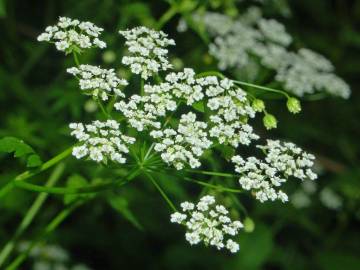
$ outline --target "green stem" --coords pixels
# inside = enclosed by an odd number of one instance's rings
[[[215,76],[220,78],[223,79],[226,77],[221,73],[217,71],[205,71],[207,72],[202,72],[198,74],[194,77],[199,78],[210,76]]]
[[[73,55],[74,61],[77,67],[81,66],[80,65],[80,63],[76,52],[73,52]]]
[[[0,191],[0,199],[13,189],[15,180],[16,181],[22,181],[34,176],[48,169],[58,163],[65,158],[71,154],[73,146],[72,146],[61,153],[44,163],[38,168],[33,170],[29,170],[19,175],[14,179],[8,182]]]
[[[38,239],[34,241],[26,251],[18,256],[6,269],[7,270],[16,270],[22,264],[29,254],[33,248],[41,242],[44,238],[58,227],[73,211],[83,204],[89,200],[90,199],[88,199],[83,200],[75,202],[64,209],[48,224],[43,232]],[[125,184],[136,176],[137,176],[140,170],[139,168],[135,168],[131,171],[130,171],[128,175],[122,178],[122,179],[127,180],[120,184]]]
[[[43,239],[44,238],[58,227],[71,213],[81,205],[85,202],[83,201],[78,202],[71,205],[64,209],[48,224],[43,232],[38,239],[33,242],[26,251],[17,256],[13,262],[8,266],[7,266],[6,270],[16,270],[22,264],[29,254],[33,248],[39,244]]]
[[[187,172],[199,174],[210,175],[215,176],[226,177],[233,178],[238,177],[237,175],[226,173],[220,172],[216,172],[200,170],[186,169]]]
[[[165,24],[173,17],[177,14],[178,10],[177,6],[173,5],[161,16],[156,25],[156,29],[158,30],[162,29]]]
[[[233,80],[233,82],[237,84],[251,87],[259,89],[266,91],[277,93],[283,95],[288,98],[290,98],[290,96],[284,91],[267,87],[261,86],[254,84],[249,83],[241,81]]]
[[[187,177],[182,177],[181,179],[201,185],[207,187],[220,190],[221,191],[223,191],[233,193],[240,193],[244,192],[242,190],[229,188],[217,185],[215,185],[205,182],[197,180]]]
[[[120,186],[124,184],[129,180],[128,178],[136,176],[140,169],[136,169],[131,172],[128,177],[115,180],[110,183],[107,183],[87,186],[85,187],[75,188],[53,187],[49,187],[33,184],[26,182],[13,182],[16,187],[35,192],[54,194],[62,195],[77,194],[95,193],[113,188],[117,186]]]
[[[143,96],[145,95],[144,90],[144,86],[145,82],[144,79],[141,78],[140,83],[140,95]]]
[[[163,190],[155,180],[148,172],[144,171],[144,173],[153,184],[168,204],[171,209],[175,212],[177,212],[177,210],[175,206],[171,201],[164,191]]]
[[[0,253],[0,267],[2,266],[14,248],[16,242],[19,238],[32,222],[34,218],[37,214],[48,196],[48,194],[39,194],[36,199],[32,205],[29,209],[19,225],[16,230],[15,233],[11,239],[3,248]],[[64,164],[60,163],[54,170],[50,177],[45,186],[50,187],[54,185],[59,179],[63,172],[65,168]]]
[[[104,107],[102,103],[98,98],[97,101],[97,102],[102,112],[105,116],[106,118],[111,119],[111,117]]]

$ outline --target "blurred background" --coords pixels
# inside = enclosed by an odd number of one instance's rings
[[[204,247],[191,247],[185,242],[183,229],[170,224],[168,208],[157,193],[141,181],[118,191],[126,207],[114,207],[105,199],[106,193],[80,208],[47,238],[48,251],[52,247],[58,253],[66,253],[66,265],[82,265],[92,269],[242,269],[246,270],[265,269],[300,269],[345,270],[360,269],[360,91],[360,0],[304,0],[300,1],[282,0],[244,1],[226,0],[188,1],[209,9],[228,14],[240,12],[250,5],[259,6],[267,17],[276,19],[283,23],[298,45],[305,46],[322,54],[332,61],[338,75],[351,85],[352,93],[350,99],[331,98],[303,102],[303,112],[295,117],[274,102],[271,106],[279,121],[279,128],[270,135],[290,140],[313,152],[318,158],[317,169],[321,176],[316,182],[288,185],[287,189],[292,198],[288,204],[274,203],[261,204],[243,195],[239,199],[248,211],[247,232],[242,233],[239,239],[241,251],[235,256]],[[88,20],[105,29],[103,37],[109,48],[101,52],[93,50],[81,56],[82,62],[114,67],[125,77],[130,75],[120,66],[124,43],[116,31],[139,25],[152,26],[170,6],[167,1],[66,0],[60,1],[52,0],[40,1],[0,0],[0,137],[11,136],[20,138],[33,147],[44,161],[70,146],[73,142],[68,133],[68,122],[91,121],[99,113],[95,103],[78,93],[77,83],[64,71],[74,63],[50,46],[37,42],[36,38],[46,26],[54,24],[59,16],[67,16],[81,20]],[[176,30],[181,15],[176,15],[163,28],[178,44],[170,50],[176,67],[191,66],[197,71],[214,69],[215,61],[208,55],[207,48],[197,34],[190,30],[180,34]],[[0,202],[0,247],[10,239],[17,225],[37,194],[17,189]],[[22,241],[31,241],[62,206],[62,197],[51,196]],[[71,177],[81,177],[90,180],[96,176],[99,168],[90,162],[83,162],[68,158],[61,182]],[[26,168],[21,161],[12,159],[10,155],[0,154],[0,187]],[[198,187],[176,185],[173,179],[164,179],[163,184],[177,203],[199,191]],[[19,269],[34,269],[39,256],[34,255]],[[49,173],[39,175],[39,181],[45,181]]]

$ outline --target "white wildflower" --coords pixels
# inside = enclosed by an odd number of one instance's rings
[[[213,246],[220,250],[224,248],[228,249],[232,253],[236,253],[239,249],[239,245],[231,238],[237,235],[239,231],[243,226],[240,221],[232,221],[228,214],[228,212],[224,206],[215,203],[215,197],[207,195],[201,198],[197,204],[196,209],[194,208],[183,210],[185,213],[176,212],[171,215],[171,222],[178,223],[184,225],[186,228],[185,238],[191,245],[195,245],[201,242],[208,246],[208,245]],[[183,202],[181,205],[189,206],[188,205],[194,206],[194,204],[188,202]]]
[[[212,142],[208,139],[208,135],[206,131],[207,124],[196,120],[196,115],[190,112],[190,113],[182,115],[177,130],[167,128],[161,131],[153,131],[149,134],[158,141],[153,149],[157,152],[161,153],[161,157],[163,161],[174,166],[177,170],[183,169],[187,163],[192,168],[198,168],[201,164],[199,159],[205,150],[211,146]]]
[[[39,35],[37,39],[39,41],[44,41],[54,43],[58,51],[63,51],[68,54],[74,51],[80,53],[84,49],[96,47],[101,48],[106,48],[106,43],[102,41],[98,38],[101,33],[103,29],[96,26],[90,22],[81,22],[65,17],[60,17],[57,25],[53,26],[48,26],[45,30],[45,32]]]
[[[254,157],[250,157],[245,160],[239,156],[233,156],[232,161],[235,165],[235,171],[241,175],[239,182],[243,189],[253,191],[257,200],[263,202],[270,200],[279,200],[283,202],[288,202],[288,195],[279,188],[291,176],[302,180],[309,179],[313,180],[317,177],[315,173],[312,172],[311,168],[313,165],[314,156],[305,152],[294,144],[292,143],[283,143],[279,141],[268,140],[266,146],[257,146],[267,153],[265,159],[266,160],[262,161]]]
[[[147,79],[151,76],[161,71],[167,70],[171,68],[171,64],[169,62],[167,57],[168,51],[166,47],[170,45],[175,45],[174,40],[168,39],[166,34],[161,31],[157,31],[143,27],[138,27],[130,30],[120,31],[118,32],[126,39],[125,43],[128,48],[130,55],[122,57],[122,63],[125,65],[130,66],[131,71],[136,74],[140,74],[143,79]]]
[[[81,123],[72,123],[68,126],[73,130],[70,134],[79,140],[79,144],[73,148],[72,154],[79,159],[87,156],[92,160],[99,162],[105,162],[108,160],[118,163],[125,163],[126,161],[125,155],[129,152],[128,146],[136,141],[134,138],[126,136],[121,133],[119,123],[114,120],[108,120],[105,122],[93,121],[92,124],[84,125]]]
[[[67,68],[67,72],[77,77],[79,80],[80,89],[84,91],[87,94],[91,95],[97,99],[108,100],[108,96],[116,96],[125,97],[125,95],[121,92],[120,87],[125,86],[128,84],[126,80],[118,78],[115,73],[114,69],[103,69],[99,67],[90,65],[81,65],[78,67]]]

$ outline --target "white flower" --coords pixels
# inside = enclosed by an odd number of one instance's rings
[[[174,166],[177,170],[183,169],[186,164],[189,164],[191,168],[195,168],[201,165],[199,159],[205,150],[211,146],[212,142],[208,139],[208,135],[206,131],[207,124],[196,120],[196,115],[190,112],[190,113],[182,115],[177,130],[167,128],[161,131],[154,131],[150,132],[150,136],[157,140],[155,144],[154,150],[161,153],[161,157],[163,161]]]
[[[313,180],[317,177],[315,173],[312,172],[311,168],[313,164],[314,156],[305,152],[294,144],[292,143],[283,143],[279,141],[268,140],[266,146],[259,146],[266,154],[265,160],[262,161],[254,157],[250,157],[245,160],[238,156],[233,156],[232,161],[235,165],[235,171],[243,175],[239,178],[239,182],[243,189],[247,190],[251,190],[255,193],[255,197],[262,202],[269,200],[279,200],[285,203],[288,201],[288,196],[279,188],[290,176],[304,180],[309,178]]]
[[[136,74],[140,74],[143,79],[147,79],[160,71],[168,70],[172,67],[167,58],[168,50],[165,48],[170,45],[175,45],[174,40],[168,39],[166,34],[161,31],[157,31],[143,27],[138,27],[130,30],[122,31],[118,32],[126,39],[125,43],[130,53],[130,56],[124,56],[121,62],[125,65],[130,66],[132,72]]]
[[[43,41],[55,43],[57,50],[67,52],[65,53],[70,53],[74,50],[77,52],[81,52],[81,49],[94,48],[92,47],[105,48],[107,44],[98,38],[101,33],[103,29],[96,26],[90,22],[81,22],[65,17],[60,17],[57,25],[53,26],[49,26],[46,28],[44,33],[40,34],[37,39],[39,41]]]
[[[73,148],[72,154],[79,159],[87,156],[92,160],[99,162],[110,160],[117,163],[125,163],[127,159],[123,156],[129,152],[128,145],[132,144],[136,141],[134,138],[126,136],[121,133],[119,123],[113,120],[108,120],[105,122],[95,121],[91,124],[85,125],[81,123],[72,123],[68,126],[72,129],[71,135],[76,137],[79,141],[79,144]]]
[[[115,96],[125,97],[125,95],[121,92],[120,87],[125,86],[128,84],[126,80],[118,78],[115,73],[114,69],[103,69],[99,67],[90,65],[81,65],[78,67],[67,68],[67,72],[77,77],[79,80],[80,89],[86,93],[91,95],[96,99],[100,98],[103,100],[108,100],[108,96]]]
[[[347,98],[350,96],[350,88],[343,80],[334,74],[334,67],[326,58],[308,49],[300,49],[297,53],[290,51],[288,47],[292,43],[292,38],[286,31],[284,25],[273,19],[267,19],[261,18],[261,14],[252,8],[237,18],[233,19],[225,15],[209,12],[205,13],[202,17],[195,13],[194,20],[205,23],[205,26],[213,38],[213,42],[209,46],[209,53],[218,60],[218,67],[223,70],[230,68],[256,67],[258,59],[262,65],[276,72],[275,79],[283,84],[284,89],[299,96],[324,91],[332,95]]]
[[[202,242],[206,245],[214,246],[218,249],[226,248],[233,253],[237,252],[239,249],[239,245],[230,238],[236,236],[242,227],[242,223],[239,221],[232,221],[228,214],[228,212],[223,205],[215,205],[215,197],[207,195],[201,198],[197,205],[196,209],[194,208],[194,204],[189,202],[183,202],[181,205],[185,214],[178,212],[173,213],[171,216],[171,222],[184,225],[186,228],[185,238],[192,246]]]

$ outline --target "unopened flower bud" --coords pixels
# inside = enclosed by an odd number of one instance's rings
[[[288,98],[287,103],[287,107],[289,111],[290,112],[295,114],[300,112],[301,110],[301,105],[299,100],[293,97],[289,97],[291,98]]]
[[[252,108],[257,112],[261,112],[265,109],[265,105],[263,101],[264,100],[258,99],[254,99],[252,103]]]
[[[266,114],[263,118],[263,123],[267,130],[272,129],[277,127],[277,122],[276,118],[272,115],[270,114]]]

